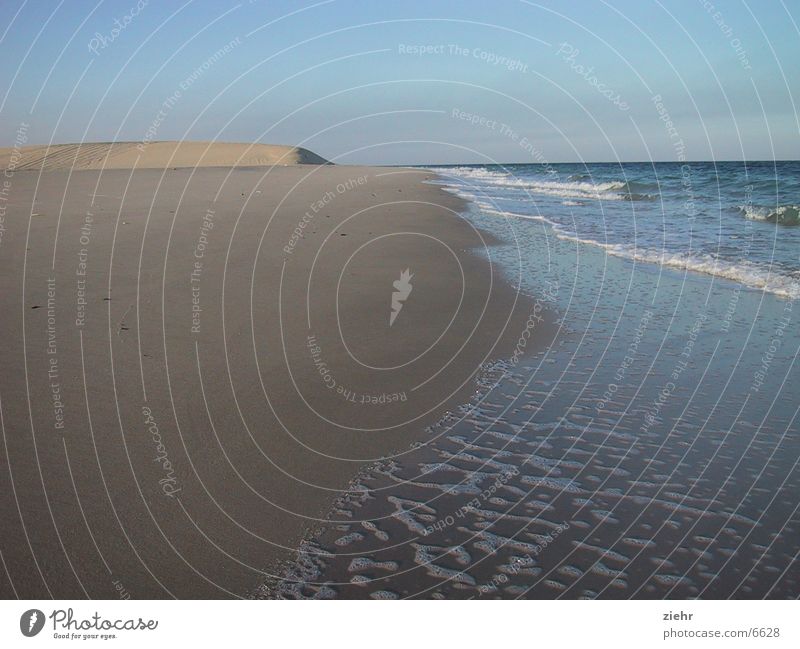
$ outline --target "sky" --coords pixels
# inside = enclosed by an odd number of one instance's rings
[[[0,0],[0,146],[88,141],[213,140],[301,145],[337,163],[382,164],[426,164],[661,160],[800,159],[800,0],[635,0],[554,2],[514,0],[410,0],[399,2],[356,0],[173,1],[139,0]]]

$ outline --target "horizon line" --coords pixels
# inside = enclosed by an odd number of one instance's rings
[[[543,163],[539,162],[496,162],[492,163],[478,162],[430,163],[363,165],[366,166],[399,167],[434,166],[496,166],[519,165],[534,165],[545,166],[550,165],[583,164],[666,164],[717,163],[766,163],[789,162],[800,162],[800,158],[792,159],[782,159],[732,159],[716,160],[702,159],[679,161],[681,160],[639,160],[605,161],[600,160],[592,161],[564,161]]]

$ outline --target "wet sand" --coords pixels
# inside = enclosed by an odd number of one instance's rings
[[[7,598],[191,598],[246,597],[255,591],[330,512],[331,505],[361,469],[410,451],[445,411],[469,400],[482,364],[511,354],[532,308],[476,249],[494,243],[458,215],[460,200],[425,182],[432,174],[417,170],[298,165],[289,167],[19,171],[8,176],[0,254],[0,318],[4,339],[0,354],[1,467],[0,596]],[[407,268],[412,275],[410,292],[394,285]],[[396,318],[390,326],[393,293],[401,293]]]
[[[305,543],[296,561],[285,568],[281,579],[267,581],[258,595],[269,598],[600,599],[796,599],[800,590],[797,493],[800,486],[797,404],[792,391],[800,379],[793,302],[698,274],[662,273],[543,232],[537,220],[500,218],[473,208],[464,217],[507,242],[493,248],[493,258],[507,271],[522,263],[523,290],[530,292],[561,328],[554,343],[515,364],[500,361],[487,368],[472,399],[433,427],[430,443],[399,459],[375,465],[336,505],[327,524]],[[734,323],[725,318],[734,299],[738,307]]]

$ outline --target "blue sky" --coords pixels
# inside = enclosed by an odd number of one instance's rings
[[[104,2],[3,0],[3,21],[0,25],[0,145],[13,145],[22,124],[29,143],[126,140],[193,139],[299,144],[337,162],[391,164],[606,160],[755,159],[800,158],[800,128],[795,104],[800,104],[800,2],[724,0],[525,2],[519,0],[378,2],[367,0],[215,2],[205,0],[166,2],[125,0]]]

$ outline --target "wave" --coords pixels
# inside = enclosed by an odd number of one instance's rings
[[[517,177],[508,172],[498,171],[477,167],[452,167],[434,169],[438,173],[481,182],[494,186],[518,189],[530,192],[570,199],[625,200],[632,201],[651,200],[655,197],[647,193],[648,185],[631,181],[619,181],[591,182],[579,178],[573,174],[567,182],[553,179],[543,180]]]
[[[751,220],[767,222],[787,226],[796,226],[800,225],[800,207],[796,205],[777,206],[777,208],[757,207],[749,205],[743,205],[738,208],[747,218]]]
[[[611,255],[639,262],[659,265],[673,269],[690,271],[718,277],[739,283],[751,289],[762,290],[791,300],[800,298],[800,277],[782,273],[744,260],[736,262],[724,260],[709,254],[695,253],[675,253],[635,247],[629,245],[607,243],[591,239],[578,237],[566,231],[557,223],[543,216],[516,213],[511,211],[498,210],[481,201],[476,201],[476,205],[485,213],[508,218],[517,218],[542,222],[550,226],[559,239],[601,248]]]
[[[761,290],[794,300],[800,297],[800,278],[782,274],[746,261],[733,262],[719,259],[707,254],[673,254],[645,251],[630,255],[636,260],[663,265],[669,267],[707,274],[737,282],[754,289]],[[625,256],[627,252],[611,253]]]
[[[611,255],[639,262],[654,264],[674,269],[696,272],[734,281],[752,289],[761,290],[792,300],[800,298],[800,277],[782,273],[744,260],[735,262],[721,259],[710,254],[694,253],[676,253],[638,248],[629,245],[604,243],[589,239],[584,239],[562,232],[556,225],[556,235],[559,239],[573,241],[602,248]]]
[[[515,218],[542,222],[547,224],[553,228],[558,228],[557,224],[543,216],[539,215],[523,214],[509,211],[499,210],[486,204],[480,202],[476,202],[482,213],[494,214],[498,216]]]
[[[494,201],[509,199],[491,191],[492,187],[512,187],[556,195],[562,198],[561,205],[569,205],[588,198],[607,198],[615,196],[622,201],[626,190],[641,189],[643,184],[615,181],[600,183],[575,179],[569,182],[561,182],[554,180],[523,180],[505,172],[473,167],[435,169],[439,173],[456,178],[448,182],[445,188],[472,202],[484,213],[501,217],[533,220],[547,224],[557,238],[601,248],[608,254],[635,261],[674,269],[700,273],[736,282],[746,287],[771,293],[784,298],[800,299],[800,273],[782,269],[767,262],[757,262],[733,258],[726,259],[716,255],[698,252],[672,252],[658,248],[658,243],[649,247],[580,238],[575,235],[575,231],[541,215],[524,214],[495,208]],[[800,208],[794,204],[775,209],[744,207],[739,208],[748,218],[788,225],[800,225]],[[473,179],[474,183],[463,181]]]

